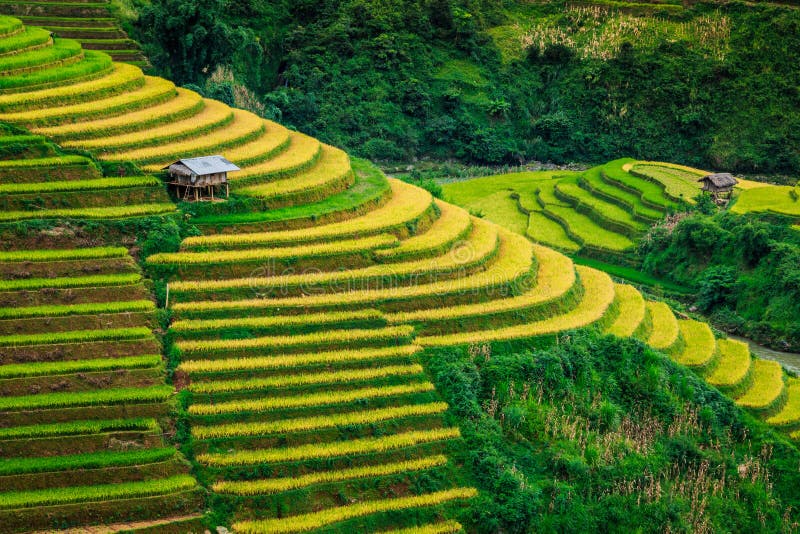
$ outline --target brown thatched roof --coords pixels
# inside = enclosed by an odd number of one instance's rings
[[[698,182],[704,182],[709,181],[715,186],[719,188],[730,187],[734,186],[739,182],[734,176],[729,173],[715,173],[713,174],[709,174],[698,180]]]

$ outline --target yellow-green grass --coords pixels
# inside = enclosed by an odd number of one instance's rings
[[[289,146],[275,157],[261,163],[246,167],[241,172],[233,173],[230,177],[231,185],[235,187],[251,183],[258,178],[265,177],[279,177],[306,167],[314,163],[321,153],[322,145],[317,139],[293,131],[289,136]],[[231,161],[237,161],[232,156]]]
[[[639,217],[648,220],[655,221],[659,219],[663,216],[662,210],[643,204],[640,194],[623,189],[614,184],[605,181],[600,168],[594,168],[588,170],[581,175],[580,184],[595,195],[624,206]]]
[[[171,386],[163,385],[155,385],[157,386],[109,389],[75,392],[44,393],[22,396],[0,397],[0,412],[12,411],[61,408],[66,407],[88,406],[164,402],[172,396],[173,390]]]
[[[122,149],[148,146],[157,144],[163,145],[172,141],[187,138],[196,139],[208,132],[222,127],[232,121],[234,116],[231,108],[218,101],[205,99],[203,108],[197,113],[185,119],[167,122],[161,125],[154,125],[144,130],[97,138],[64,142],[63,146],[80,148],[105,155]]]
[[[164,214],[177,211],[175,205],[171,203],[151,203],[109,207],[74,208],[58,209],[48,209],[33,211],[0,211],[0,222],[18,221],[40,219],[87,219],[91,220],[102,219],[117,219]]]
[[[248,495],[271,494],[308,487],[313,485],[340,482],[354,479],[378,477],[425,470],[446,464],[449,460],[443,455],[434,455],[415,459],[374,465],[359,466],[351,468],[313,472],[294,477],[238,481],[221,481],[212,485],[212,490],[218,493],[240,495]]]
[[[688,367],[695,368],[704,369],[711,364],[716,353],[716,341],[710,327],[705,323],[692,320],[679,320],[678,323],[680,334],[684,341],[684,345],[683,349],[680,353],[673,355],[673,359],[679,363]]]
[[[313,443],[289,447],[249,450],[238,450],[225,453],[202,453],[197,455],[197,461],[201,464],[220,467],[225,466],[266,464],[353,456],[385,452],[418,446],[423,444],[446,441],[461,438],[460,429],[455,428],[439,428],[424,430],[414,430],[396,434],[321,443]]]
[[[178,314],[203,314],[229,312],[236,310],[271,309],[280,309],[285,310],[335,306],[340,307],[357,305],[374,306],[379,302],[416,300],[454,294],[474,294],[485,288],[513,284],[530,273],[532,265],[533,244],[523,237],[500,229],[500,244],[495,260],[486,270],[467,276],[432,283],[373,290],[356,290],[344,293],[295,297],[263,299],[259,298],[234,301],[199,301],[188,303],[175,303],[170,306]],[[426,307],[427,301],[418,307]]]
[[[544,209],[546,213],[552,216],[564,225],[570,238],[583,244],[602,249],[620,252],[631,250],[635,244],[630,238],[607,229],[596,222],[588,216],[574,210],[574,208],[548,204]]]
[[[246,143],[241,143],[226,150],[226,155],[229,160],[234,162],[246,171],[258,164],[275,157],[290,146],[292,132],[279,124],[271,121],[265,121],[265,130],[262,135]],[[229,177],[229,179],[242,173],[242,171],[238,171]]]
[[[580,249],[580,245],[571,239],[564,228],[557,222],[549,218],[539,211],[532,211],[528,216],[528,223],[525,234],[536,242],[570,252],[576,252]]]
[[[632,166],[630,173],[637,173],[654,180],[664,185],[666,193],[674,198],[680,198],[690,203],[694,202],[693,200],[700,192],[701,187],[698,181],[706,172],[695,169],[667,164],[651,162],[638,162]]]
[[[646,343],[657,350],[667,350],[675,345],[678,341],[680,333],[678,322],[668,305],[662,302],[657,302],[649,301],[646,305],[650,313],[652,319],[653,329],[649,338]]]
[[[398,241],[395,236],[388,234],[377,235],[334,242],[303,244],[291,247],[273,248],[258,248],[218,251],[200,252],[183,251],[174,253],[161,253],[152,255],[147,258],[148,263],[153,265],[162,264],[186,265],[199,264],[217,264],[256,261],[269,262],[270,260],[300,258],[325,257],[335,255],[362,252],[367,252],[380,248],[398,246]]]
[[[103,358],[87,360],[71,360],[55,362],[42,362],[18,364],[8,364],[0,366],[0,379],[22,378],[53,375],[62,375],[74,373],[93,372],[122,369],[144,369],[158,367],[161,363],[161,355],[145,355],[140,356],[113,358]]]
[[[352,174],[349,156],[343,151],[327,145],[323,145],[320,159],[313,167],[294,176],[287,178],[249,187],[237,188],[238,194],[266,199],[271,199],[304,191],[315,190],[337,181],[348,174]]]
[[[24,30],[24,26],[18,18],[2,15],[0,17],[0,38],[4,39],[12,36]]]
[[[197,139],[181,140],[155,146],[114,151],[103,156],[106,161],[133,161],[140,164],[152,164],[148,169],[155,167],[160,168],[169,164],[178,158],[202,155],[213,152],[219,152],[224,149],[247,141],[260,135],[265,129],[265,121],[253,113],[243,110],[235,109],[233,120],[221,127],[211,130]],[[142,132],[142,136],[146,136],[148,132]]]
[[[455,488],[453,489],[418,495],[360,502],[339,507],[325,509],[311,513],[277,519],[256,520],[242,521],[233,523],[232,529],[243,534],[254,534],[268,532],[278,534],[285,533],[306,532],[347,520],[377,513],[391,512],[438,505],[455,500],[469,499],[477,496],[477,490],[470,488]]]
[[[44,278],[17,279],[15,280],[0,280],[0,291],[11,291],[30,290],[48,288],[74,288],[127,285],[139,282],[142,278],[140,273],[126,273],[124,274],[100,275],[92,275],[76,277]]]
[[[82,180],[50,181],[27,183],[0,184],[0,194],[27,194],[48,193],[82,191],[105,190],[139,187],[160,187],[163,183],[158,179],[151,176],[138,176],[134,177],[119,177]]]
[[[778,427],[796,427],[800,422],[800,379],[794,378],[789,378],[786,383],[786,388],[787,396],[786,403],[782,410],[766,420],[767,424]]]
[[[126,257],[129,251],[123,247],[89,247],[91,248],[71,249],[45,249],[10,251],[0,251],[0,262],[39,262],[96,259],[106,259]]]
[[[0,162],[0,169],[10,172],[38,167],[53,167],[73,165],[91,165],[91,160],[82,156],[76,156],[68,155],[66,156],[56,156],[40,158],[20,159],[4,160]]]
[[[138,110],[149,106],[154,102],[161,102],[175,95],[176,91],[174,84],[161,78],[146,77],[146,82],[141,88],[114,96],[89,102],[65,105],[12,113],[0,113],[0,120],[28,126],[60,124],[113,115],[121,115],[133,110]]]
[[[745,408],[760,410],[766,409],[779,400],[785,389],[783,371],[781,365],[777,362],[767,360],[755,359],[753,362],[753,384],[743,395],[736,399],[736,404]]]
[[[742,214],[754,212],[759,213],[765,212],[794,217],[800,217],[800,200],[796,199],[790,194],[794,188],[790,186],[771,186],[744,190],[739,193],[737,198],[731,209],[732,212]]]
[[[747,377],[753,363],[749,348],[746,343],[729,339],[719,339],[717,342],[717,349],[719,353],[719,361],[717,367],[709,374],[705,378],[708,383],[716,387],[728,389],[734,388],[743,382]]]
[[[253,391],[323,384],[337,384],[368,381],[383,378],[397,376],[414,376],[419,375],[424,371],[419,364],[403,364],[361,369],[350,369],[335,371],[329,371],[257,378],[224,380],[215,380],[204,382],[194,382],[188,387],[191,392],[202,394],[225,393],[244,391]]]
[[[204,415],[237,414],[245,412],[267,412],[271,411],[354,403],[365,400],[406,395],[434,391],[434,386],[429,382],[414,382],[405,384],[375,387],[367,387],[290,396],[273,396],[264,398],[218,402],[206,404],[192,404],[187,411],[192,415]]]
[[[553,192],[579,210],[587,209],[593,214],[589,216],[601,226],[607,228],[610,224],[622,227],[631,233],[643,231],[646,227],[643,223],[636,219],[630,212],[616,204],[594,195],[579,186],[577,177],[568,177],[558,181]]]
[[[434,279],[443,274],[462,271],[484,263],[496,253],[499,245],[496,226],[481,220],[476,220],[467,239],[460,242],[449,251],[433,258],[427,258],[398,263],[387,263],[355,269],[280,275],[264,277],[234,278],[219,280],[176,281],[171,284],[171,289],[176,292],[209,292],[235,289],[264,292],[272,289],[279,290],[298,287],[313,293],[313,288],[337,283],[344,284],[348,287],[361,288],[363,282],[370,279],[390,280],[393,285],[400,278],[416,277],[417,282]],[[345,239],[325,246],[336,248],[348,244]],[[374,250],[376,255],[387,248]],[[275,251],[287,250],[279,248],[268,250]],[[209,255],[227,253],[221,251]],[[312,247],[317,245],[306,245]]]
[[[151,331],[145,327],[92,330],[82,330],[59,332],[49,332],[33,334],[19,334],[0,336],[0,346],[9,347],[14,347],[35,345],[116,340],[127,340],[147,338],[152,335]]]
[[[615,296],[614,283],[608,275],[600,271],[584,267],[578,266],[577,269],[585,290],[583,297],[579,304],[569,312],[542,320],[489,330],[420,337],[415,341],[424,347],[433,346],[447,346],[510,340],[554,334],[565,330],[585,327],[602,319],[608,309],[612,305]]]
[[[304,432],[353,425],[365,425],[374,424],[394,419],[413,417],[420,417],[441,414],[447,410],[448,406],[446,402],[432,402],[420,404],[411,404],[348,412],[282,419],[273,421],[241,422],[220,424],[209,426],[197,425],[192,427],[191,433],[194,438],[202,440],[217,438],[227,438],[241,436],[253,436]]]
[[[43,438],[57,436],[86,435],[120,431],[130,431],[134,430],[145,431],[155,431],[160,432],[160,427],[156,419],[146,418],[134,418],[130,419],[98,420],[77,421],[8,427],[0,428],[0,439]]]
[[[137,67],[121,63],[115,63],[113,69],[108,75],[95,79],[83,82],[51,88],[4,95],[0,95],[0,108],[3,112],[31,110],[47,106],[64,105],[71,103],[82,103],[91,100],[96,96],[109,96],[144,85],[145,80],[141,70]]]
[[[0,39],[0,56],[20,53],[32,49],[37,49],[52,43],[50,32],[40,28],[34,27],[25,27],[22,31],[12,36],[5,36]]]
[[[203,99],[199,94],[182,88],[178,88],[176,97],[165,102],[137,111],[117,116],[76,123],[68,123],[56,126],[34,128],[36,132],[59,141],[68,141],[75,142],[82,139],[89,139],[143,129],[149,126],[165,123],[198,112],[203,104]]]
[[[171,447],[162,447],[160,448],[124,451],[111,451],[95,452],[49,457],[6,458],[0,466],[0,476],[16,475],[38,473],[51,473],[81,469],[101,469],[111,467],[129,466],[140,465],[171,460],[176,456],[176,450]]]
[[[429,308],[418,310],[386,314],[387,321],[394,324],[460,319],[526,309],[542,303],[560,298],[570,290],[577,281],[576,273],[571,260],[557,251],[534,244],[533,253],[537,260],[536,284],[522,295],[473,304]]]
[[[462,531],[462,525],[456,521],[450,520],[421,526],[383,531],[382,534],[450,534]]]
[[[383,360],[410,357],[420,351],[421,347],[414,345],[404,345],[395,347],[373,348],[330,351],[319,351],[311,353],[300,354],[207,360],[193,360],[181,362],[177,369],[190,374],[217,373],[297,368],[311,366],[342,364],[364,362],[379,363]]]
[[[25,51],[18,54],[0,57],[0,74],[4,77],[51,69],[57,65],[62,66],[80,62],[84,57],[80,44],[70,40],[59,40],[51,46],[43,49]]]
[[[211,331],[219,329],[246,328],[284,328],[289,330],[294,327],[342,323],[343,322],[379,320],[383,317],[380,311],[372,309],[365,309],[361,310],[351,310],[295,315],[272,315],[263,317],[232,318],[200,320],[180,320],[173,323],[170,328],[173,333],[183,333]]]
[[[628,158],[625,158],[609,162],[602,166],[600,170],[603,180],[612,185],[619,186],[636,192],[640,199],[640,203],[657,209],[662,210],[675,206],[675,202],[665,194],[664,187],[662,184],[650,181],[633,175],[624,170],[625,165],[634,161]]]
[[[389,260],[400,257],[408,257],[433,251],[443,251],[449,248],[451,254],[457,255],[459,251],[458,242],[467,236],[472,227],[472,221],[468,212],[449,203],[437,202],[440,213],[440,217],[435,221],[428,230],[402,241],[399,246],[393,249],[376,251],[376,256],[384,260]]]
[[[130,312],[147,312],[155,310],[155,304],[148,300],[137,300],[135,301],[120,301],[93,303],[87,303],[67,305],[54,305],[28,306],[8,308],[0,308],[0,320],[16,319],[61,317],[79,315],[112,314]]]
[[[37,90],[101,77],[107,75],[113,68],[113,61],[108,55],[94,51],[84,51],[83,57],[78,62],[68,61],[59,68],[35,69],[28,72],[23,71],[15,75],[8,75],[0,77],[0,93],[6,94],[20,92],[28,90]]]
[[[431,195],[425,190],[394,179],[388,179],[392,189],[392,197],[386,204],[362,216],[331,224],[295,230],[247,233],[228,233],[212,235],[187,237],[180,246],[187,249],[200,248],[225,248],[263,246],[283,246],[309,242],[358,237],[390,231],[396,227],[418,219],[428,210],[432,200]]]
[[[197,485],[195,479],[188,475],[177,475],[170,478],[89,486],[75,486],[26,491],[0,493],[0,509],[26,508],[71,503],[87,502],[150,496],[171,493],[193,488]]]
[[[625,284],[615,284],[615,289],[620,310],[617,319],[607,328],[606,333],[625,338],[631,337],[645,318],[646,308],[644,299],[639,291],[632,286]]]

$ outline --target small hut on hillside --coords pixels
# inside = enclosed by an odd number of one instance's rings
[[[227,199],[229,193],[228,180],[228,172],[232,172],[242,170],[221,155],[218,155],[181,159],[162,169],[168,170],[170,178],[169,185],[175,188],[176,195],[181,199],[190,201],[209,200],[214,201],[215,190],[224,186],[224,195]]]
[[[734,186],[739,182],[734,176],[729,173],[713,173],[705,176],[697,181],[703,183],[702,191],[710,192],[715,202],[726,201],[730,199]]]

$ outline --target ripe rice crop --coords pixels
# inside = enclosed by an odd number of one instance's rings
[[[212,490],[221,493],[239,495],[248,495],[271,494],[287,491],[319,484],[331,483],[363,478],[370,478],[424,470],[443,465],[447,463],[447,457],[441,454],[417,459],[376,465],[370,465],[330,471],[315,472],[293,477],[240,481],[221,481],[212,485]]]
[[[157,164],[161,166],[169,163],[178,157],[187,157],[208,152],[218,152],[225,148],[246,142],[260,135],[265,129],[265,123],[263,119],[254,114],[244,110],[234,109],[234,120],[222,127],[212,130],[198,139],[182,140],[156,146],[127,150],[115,151],[104,156],[104,159],[111,161],[134,161],[140,164]],[[148,132],[144,131],[142,135],[145,139]]]
[[[778,399],[784,392],[783,371],[781,365],[777,362],[758,359],[753,360],[753,369],[754,379],[751,388],[745,392],[742,396],[736,399],[736,404],[745,408],[762,409],[769,406]]]
[[[434,251],[442,251],[451,246],[455,249],[454,242],[465,237],[470,231],[472,227],[472,221],[468,212],[455,206],[445,203],[437,202],[441,215],[427,231],[404,240],[394,249],[377,251],[376,255],[384,260],[389,260]]]
[[[145,464],[165,461],[175,457],[176,449],[169,447],[151,449],[124,451],[106,451],[51,457],[7,458],[0,464],[0,476],[84,469],[97,469],[102,468]]]
[[[178,333],[211,331],[217,329],[284,327],[331,324],[356,321],[380,320],[383,316],[379,311],[371,309],[343,311],[313,314],[240,318],[200,320],[184,320],[174,322],[170,327],[172,332]]]
[[[728,339],[718,339],[717,346],[720,353],[720,359],[717,366],[706,378],[707,382],[718,387],[734,387],[739,384],[746,378],[752,364],[752,359],[748,345],[739,341]]]
[[[225,104],[214,100],[204,100],[204,108],[197,113],[185,119],[153,126],[141,131],[126,132],[111,136],[104,136],[88,140],[69,141],[63,144],[68,147],[79,147],[87,150],[103,152],[112,152],[125,148],[135,148],[170,142],[174,140],[188,138],[196,139],[206,132],[215,128],[219,128],[231,122],[234,116],[232,109]]]
[[[21,508],[84,502],[141,497],[171,493],[187,490],[197,486],[194,478],[188,475],[179,475],[168,478],[152,480],[91,486],[76,486],[38,490],[0,493],[0,508],[4,509]]]
[[[653,331],[646,343],[657,350],[665,350],[675,345],[678,340],[679,334],[679,329],[677,320],[668,305],[662,302],[647,302],[646,306],[652,317]]]
[[[249,233],[232,233],[187,237],[182,243],[183,248],[216,248],[262,246],[280,246],[303,242],[322,241],[333,238],[351,238],[388,231],[397,226],[421,217],[431,204],[432,198],[428,191],[394,180],[389,180],[392,187],[392,198],[383,206],[363,216],[336,223],[295,230]]]
[[[74,165],[78,164],[80,165],[89,164],[92,162],[85,157],[79,156],[66,155],[60,156],[41,158],[6,160],[0,161],[0,169],[7,170],[14,170],[38,167],[48,167]]]
[[[796,425],[800,422],[800,381],[796,378],[790,378],[787,382],[787,399],[786,404],[780,412],[766,420],[767,424],[778,427]]]
[[[705,174],[695,169],[669,165],[665,164],[645,163],[640,162],[635,164],[630,171],[635,174],[640,174],[664,185],[666,193],[673,198],[680,198],[690,203],[694,203],[694,199],[700,192],[701,188],[698,179]]]
[[[231,184],[235,187],[249,183],[268,177],[274,178],[286,175],[303,169],[315,163],[321,155],[322,146],[319,141],[311,137],[293,131],[289,135],[290,145],[275,157],[261,163],[247,167],[240,172],[234,173],[231,178]]]
[[[330,428],[341,426],[373,424],[393,419],[440,414],[447,410],[448,406],[446,402],[434,402],[430,403],[406,405],[366,410],[287,419],[275,421],[241,422],[211,426],[194,426],[191,431],[192,435],[197,439],[226,438],[240,436],[251,436],[273,434],[293,433]]]
[[[182,341],[176,342],[175,346],[184,354],[201,353],[206,353],[218,351],[239,351],[265,349],[279,349],[286,346],[291,346],[340,344],[349,345],[365,341],[386,341],[411,337],[414,328],[410,326],[396,326],[377,329],[362,329],[334,330],[297,335],[273,336],[231,340],[210,340]]]
[[[126,257],[129,251],[124,247],[96,247],[94,248],[68,249],[38,250],[0,251],[0,261],[5,262],[28,262],[51,261],[82,260],[87,259],[105,259]]]
[[[68,122],[72,120],[83,120],[114,113],[122,113],[128,110],[144,107],[152,101],[165,98],[176,93],[174,83],[161,78],[145,77],[146,83],[138,89],[103,99],[88,102],[10,113],[0,114],[0,119],[14,123],[41,125]]]
[[[182,88],[178,88],[176,97],[166,102],[114,117],[105,117],[90,121],[39,128],[35,130],[56,140],[73,140],[88,139],[141,129],[188,116],[200,111],[203,105],[203,99],[199,94]]]
[[[509,340],[554,334],[566,330],[585,327],[602,319],[608,309],[612,305],[615,295],[613,282],[606,273],[578,265],[578,271],[585,289],[584,294],[579,304],[567,313],[553,316],[543,320],[490,330],[466,332],[444,335],[420,337],[416,341],[423,346],[448,346]]]
[[[272,259],[308,258],[370,251],[374,249],[395,246],[399,243],[395,237],[389,234],[382,234],[364,238],[280,248],[262,248],[224,251],[163,253],[155,254],[146,259],[149,264],[160,265],[167,264],[184,265],[232,263],[254,261],[266,262]]]
[[[198,373],[214,373],[283,368],[292,368],[315,365],[366,361],[377,362],[383,359],[391,359],[401,357],[409,357],[418,352],[421,348],[413,344],[395,347],[373,348],[289,355],[266,356],[247,358],[238,358],[207,360],[193,360],[181,362],[178,369],[189,374]]]
[[[8,364],[0,366],[0,379],[17,378],[67,374],[74,373],[96,372],[120,369],[147,369],[159,366],[162,362],[160,354],[139,356],[114,358],[105,358],[85,360],[71,360],[55,362],[43,362],[19,364]]]
[[[61,105],[76,102],[83,102],[110,94],[118,93],[137,84],[141,86],[144,82],[142,71],[137,67],[122,63],[115,63],[113,69],[107,76],[83,82],[52,88],[4,95],[0,95],[0,111],[7,112],[14,110],[30,110],[34,107]]]
[[[284,180],[278,180],[258,185],[236,189],[239,194],[267,199],[278,197],[292,193],[314,189],[336,181],[342,177],[352,172],[349,156],[343,151],[323,144],[322,154],[316,165],[307,170]]]
[[[0,397],[0,411],[11,411],[39,409],[51,409],[68,407],[160,402],[168,400],[173,394],[172,386],[162,385],[156,386],[112,389],[75,392],[44,393],[32,395],[12,397]]]
[[[0,212],[0,221],[15,221],[37,219],[69,218],[80,219],[113,219],[170,213],[176,211],[175,205],[171,203],[153,203],[146,204],[111,207],[78,208],[70,209],[51,209],[36,211],[10,211]]]
[[[443,522],[420,526],[384,531],[380,534],[450,534],[462,531],[462,525],[455,521],[450,520]]]
[[[247,142],[229,148],[226,152],[226,157],[244,169],[244,171],[270,159],[282,155],[290,144],[290,136],[297,134],[272,121],[265,121],[265,131],[259,136]],[[234,179],[241,173],[238,172],[228,179]]]
[[[232,529],[243,534],[254,534],[268,532],[277,534],[284,533],[305,532],[350,519],[378,513],[403,510],[437,505],[454,500],[467,499],[475,497],[478,491],[473,488],[455,488],[427,494],[368,501],[332,508],[324,509],[316,512],[276,519],[256,520],[236,522],[232,524]]]
[[[48,332],[36,334],[19,334],[4,336],[0,336],[0,346],[9,346],[14,347],[35,345],[101,341],[132,340],[152,337],[152,332],[147,327],[135,327],[131,328],[67,331],[63,332]]]
[[[127,285],[139,282],[142,278],[140,273],[128,273],[124,274],[104,275],[95,275],[76,277],[50,278],[38,278],[11,280],[0,280],[0,291],[8,291],[29,290],[47,288],[55,288],[59,289],[66,288],[94,287]]]
[[[428,382],[420,382],[392,386],[370,387],[337,391],[330,391],[293,396],[272,397],[260,399],[238,400],[208,404],[192,404],[187,411],[193,415],[214,415],[230,413],[255,412],[264,412],[272,410],[278,410],[338,404],[346,404],[361,400],[405,395],[409,394],[433,391],[435,386]]]
[[[148,300],[139,300],[135,301],[121,301],[64,305],[51,305],[9,308],[0,308],[0,320],[11,319],[20,319],[40,317],[60,317],[78,315],[113,314],[127,312],[147,312],[155,310],[155,304]]]
[[[317,384],[332,384],[365,381],[393,376],[420,375],[424,369],[418,364],[406,364],[371,368],[320,372],[322,373],[305,373],[292,375],[230,380],[218,380],[203,382],[194,382],[187,387],[191,392],[202,394],[225,393],[242,391],[292,387]]]
[[[430,443],[450,440],[460,438],[460,431],[457,426],[452,428],[439,428],[428,430],[417,430],[377,437],[369,437],[322,443],[313,443],[290,447],[248,450],[238,450],[227,453],[202,453],[197,456],[197,461],[206,465],[219,467],[239,465],[252,465],[300,461],[385,452]]]
[[[674,358],[678,363],[691,367],[702,367],[707,365],[713,360],[716,350],[716,341],[712,331],[706,323],[690,320],[678,320],[681,335],[685,342],[685,348],[681,353],[674,356]]]
[[[78,421],[50,424],[43,424],[0,428],[0,439],[40,438],[44,437],[93,434],[121,431],[161,431],[156,419],[146,418],[135,418],[133,419],[100,420]]]
[[[769,186],[745,190],[740,192],[737,199],[730,209],[731,212],[742,214],[754,212],[759,213],[768,212],[798,218],[800,218],[800,202],[791,196],[795,189],[791,186]]]
[[[607,329],[606,333],[622,337],[631,337],[642,322],[644,321],[646,310],[644,299],[639,291],[632,286],[625,284],[616,284],[615,289],[620,308],[620,314],[613,324]]]
[[[139,177],[121,177],[84,180],[52,181],[44,182],[9,184],[0,184],[0,194],[28,194],[62,192],[127,188],[136,187],[160,187],[163,182],[152,176],[141,176]]]

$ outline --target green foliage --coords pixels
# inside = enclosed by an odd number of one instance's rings
[[[738,409],[728,400],[686,370],[640,343],[587,332],[572,332],[557,346],[533,352],[515,352],[457,349],[428,350],[424,356],[440,393],[451,406],[450,415],[460,427],[466,446],[454,459],[463,462],[481,492],[458,519],[469,532],[600,532],[614,524],[614,531],[660,532],[665,529],[695,531],[701,523],[712,530],[781,531],[784,512],[795,516],[798,450]],[[757,461],[762,475],[742,479],[736,471],[745,461]],[[717,487],[705,494],[702,507],[693,497],[692,488]]]
[[[64,456],[48,457],[14,458],[5,459],[0,468],[0,475],[16,475],[26,473],[35,473],[76,469],[93,469],[142,464],[164,461],[174,457],[176,451],[172,448],[153,448],[155,449],[138,450],[119,452],[115,451],[88,453]]]

